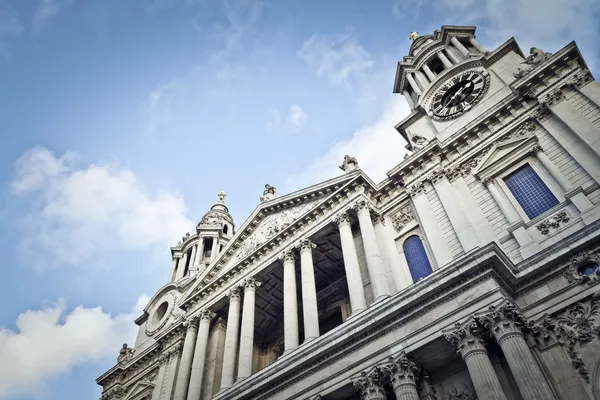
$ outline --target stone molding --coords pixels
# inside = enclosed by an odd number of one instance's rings
[[[420,181],[413,184],[406,189],[410,197],[415,197],[423,193],[425,193],[424,181]]]
[[[583,68],[578,71],[567,80],[566,84],[578,89],[590,82],[594,80],[592,75],[589,69]]]
[[[594,285],[600,281],[600,269],[599,267],[593,275],[579,275],[579,268],[589,263],[600,264],[600,251],[592,252],[583,251],[573,256],[569,261],[569,265],[563,274],[569,283],[576,283],[581,284],[586,283],[590,285]]]

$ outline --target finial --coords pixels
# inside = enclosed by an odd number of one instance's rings
[[[224,202],[226,195],[227,194],[223,191],[220,191],[218,194],[218,201],[222,203],[223,202]]]
[[[411,41],[412,41],[416,40],[419,36],[418,32],[414,31],[410,33],[409,37]]]

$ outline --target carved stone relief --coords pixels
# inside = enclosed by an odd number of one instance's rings
[[[400,231],[411,221],[415,219],[414,215],[410,206],[405,206],[399,211],[391,217],[393,227],[396,231]]]
[[[476,394],[473,386],[464,385],[464,386],[461,390],[454,388],[449,392],[447,396],[447,400],[477,400],[478,398]]]
[[[570,221],[570,217],[568,215],[564,210],[543,221],[536,226],[537,230],[543,235],[549,235],[550,231],[558,229],[562,224],[566,224]]]
[[[594,272],[587,274],[579,270],[589,265],[594,266],[600,265],[600,252],[582,252],[572,257],[569,263],[569,267],[565,271],[564,275],[569,282],[570,283],[586,283],[590,285],[597,284],[600,280],[600,268],[596,268]]]

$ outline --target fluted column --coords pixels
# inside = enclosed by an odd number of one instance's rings
[[[243,305],[241,329],[237,379],[239,380],[249,377],[252,373],[252,361],[254,345],[254,339],[255,303],[255,294],[256,288],[260,286],[261,283],[252,278],[248,278],[243,282],[244,290],[244,300]]]
[[[368,270],[373,290],[374,300],[376,302],[390,296],[391,292],[389,286],[388,279],[385,272],[385,267],[380,252],[371,217],[371,210],[367,200],[359,200],[354,207],[358,217]]]
[[[312,251],[317,246],[308,239],[303,239],[300,244],[301,279],[302,288],[303,306],[304,334],[306,342],[316,338],[320,335],[318,315],[318,309],[316,289]]]
[[[280,257],[283,261],[283,287],[284,319],[284,339],[285,353],[297,348],[299,344],[298,308],[297,301],[297,291],[295,265],[295,256],[293,250],[286,250]]]
[[[210,261],[212,264],[212,262],[216,257],[218,253],[218,237],[215,236],[213,239],[211,251],[211,257]]]
[[[450,41],[460,52],[466,59],[469,55],[469,52],[467,48],[455,37],[452,37]]]
[[[507,303],[498,307],[490,306],[490,313],[478,317],[479,321],[489,329],[501,348],[521,394],[524,400],[555,399],[555,396],[523,336],[521,329],[525,322],[524,318],[514,305]]]
[[[173,400],[182,400],[186,399],[187,392],[191,374],[191,370],[194,351],[198,330],[198,317],[192,317],[184,322],[184,326],[186,326],[186,331],[177,378]]]
[[[413,361],[409,359],[403,351],[397,357],[390,357],[390,364],[385,367],[389,369],[389,374],[391,379],[391,383],[397,400],[419,400],[419,397],[417,389],[417,380],[420,370]]]
[[[475,321],[473,320],[464,324],[457,323],[454,330],[445,334],[445,338],[455,347],[462,356],[467,366],[472,381],[479,400],[507,400],[498,378],[489,358],[482,336],[481,330]]]
[[[451,68],[453,64],[452,63],[441,50],[437,54],[438,58],[440,59],[443,64],[445,68]]]
[[[422,92],[419,86],[412,75],[413,74],[409,72],[406,74],[406,78],[409,83],[409,84],[413,90],[417,95],[421,95],[423,93]]]
[[[364,288],[361,276],[361,273],[351,228],[351,217],[345,212],[337,216],[334,222],[336,223],[339,229],[346,277],[347,281],[350,300],[353,315],[366,309],[366,302]]]
[[[387,373],[380,366],[376,366],[367,371],[361,372],[360,376],[352,380],[354,388],[357,390],[363,400],[386,400],[385,388],[385,382],[387,378]]]
[[[199,314],[199,319],[200,319],[193,360],[187,400],[200,400],[205,362],[207,350],[208,338],[211,320],[215,317],[215,313],[209,310],[202,310]]]
[[[178,264],[177,271],[176,280],[183,278],[185,270],[185,268],[188,258],[188,252],[185,252],[180,260]]]
[[[225,342],[223,359],[221,385],[221,389],[229,387],[234,384],[234,377],[239,336],[240,316],[241,303],[240,289],[236,287],[227,294],[229,298],[229,306]]]

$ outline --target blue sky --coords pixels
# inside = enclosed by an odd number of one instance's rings
[[[430,33],[444,24],[476,24],[479,39],[489,50],[514,35],[524,50],[533,45],[552,52],[576,39],[594,74],[598,73],[599,2],[592,0],[381,0],[373,1],[239,0],[0,0],[0,249],[4,255],[0,323],[0,399],[96,399],[101,392],[94,379],[115,363],[120,343],[131,340],[135,327],[132,323],[152,294],[166,282],[170,267],[169,248],[198,221],[222,189],[238,227],[257,205],[265,183],[276,186],[280,195],[340,174],[337,166],[346,152],[357,157],[362,168],[378,182],[404,156],[404,143],[392,127],[409,112],[403,100],[391,93],[396,64],[409,48],[408,32]]]

